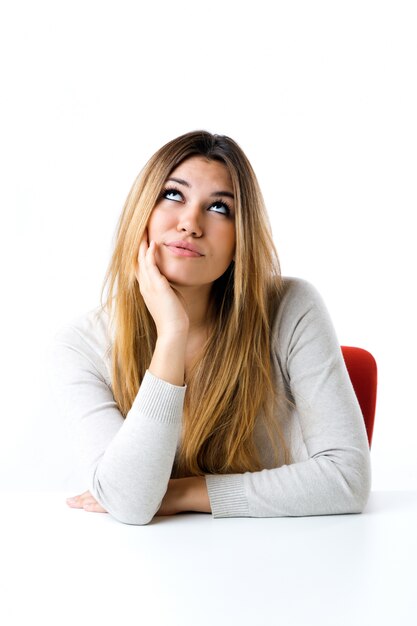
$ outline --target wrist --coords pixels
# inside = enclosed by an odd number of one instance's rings
[[[174,385],[184,386],[185,361],[186,336],[177,335],[173,336],[164,335],[157,338],[154,353],[148,369],[153,375]]]
[[[187,341],[188,335],[188,328],[182,328],[184,329],[170,330],[171,331],[158,332],[156,340],[157,344],[172,347],[170,346],[176,345],[185,347]]]
[[[195,477],[189,477],[182,479],[183,483],[182,504],[182,510],[187,511],[204,512],[211,513],[211,508],[205,478],[204,476],[199,476]]]

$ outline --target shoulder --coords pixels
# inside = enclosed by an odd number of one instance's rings
[[[74,317],[57,330],[54,336],[54,341],[66,341],[76,344],[86,344],[99,351],[105,346],[108,346],[111,341],[111,334],[108,314],[100,307],[97,307],[81,315]]]
[[[273,324],[272,339],[277,349],[286,353],[294,347],[294,343],[300,339],[318,335],[334,333],[333,326],[325,303],[321,294],[315,286],[305,279],[294,277],[283,277],[283,288]]]
[[[312,308],[326,308],[323,299],[317,288],[311,283],[304,279],[296,277],[283,277],[283,287],[281,297],[277,311],[280,316],[295,316],[304,314]]]
[[[97,307],[85,313],[72,318],[58,329],[53,336],[50,347],[51,354],[56,354],[60,357],[58,358],[68,360],[77,354],[77,358],[81,356],[88,360],[107,379],[109,368],[113,334],[111,330],[109,316],[107,312],[100,307]]]

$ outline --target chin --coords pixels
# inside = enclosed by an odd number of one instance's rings
[[[194,267],[191,265],[195,261],[184,261],[182,260],[178,263],[164,263],[158,264],[160,271],[167,279],[170,284],[180,287],[202,287],[213,284],[223,273],[217,274],[201,271],[209,268],[197,267],[199,266]]]
[[[180,277],[177,275],[166,276],[168,281],[172,286],[179,287],[197,287],[205,285],[206,283],[199,280],[193,280],[189,278]]]
[[[172,286],[180,288],[183,287],[202,287],[208,284],[211,284],[212,281],[206,280],[199,275],[193,275],[189,273],[181,272],[176,272],[173,271],[164,273],[164,275]]]
[[[188,284],[193,277],[190,274],[190,272],[185,272],[182,267],[179,271],[177,268],[167,267],[162,266],[160,269],[161,274],[167,278],[170,283],[181,284]]]

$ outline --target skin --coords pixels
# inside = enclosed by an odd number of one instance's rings
[[[151,215],[146,233],[139,246],[136,273],[140,291],[157,327],[157,341],[149,369],[152,374],[174,385],[182,386],[187,371],[205,340],[208,332],[207,313],[212,283],[225,272],[233,259],[235,248],[234,202],[231,197],[233,190],[229,172],[222,163],[195,156],[180,164],[168,177],[178,181],[167,181],[166,186],[177,190],[167,194],[156,205]],[[205,479],[203,476],[169,480],[168,487],[157,515],[170,515],[185,511],[211,512]],[[67,499],[67,504],[73,508],[81,508],[90,512],[106,512],[88,490],[80,495]],[[174,246],[167,245],[180,240],[191,245],[200,253],[192,256],[186,256]],[[230,209],[228,213],[221,200],[226,201]],[[219,191],[228,193],[219,195]]]

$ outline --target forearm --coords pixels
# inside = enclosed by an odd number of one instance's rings
[[[205,478],[203,475],[198,477],[191,477],[182,479],[183,481],[183,499],[181,507],[182,511],[211,512],[211,508]]]
[[[157,511],[165,494],[172,470],[180,430],[184,395],[184,370],[186,335],[185,331],[172,334],[165,334],[158,337],[147,376],[142,382],[141,387],[123,426],[109,446],[97,466],[90,489],[105,509],[121,521],[133,524],[147,524]]]
[[[185,355],[185,350],[187,334],[185,331],[176,335],[158,336],[155,347],[154,353],[148,370],[155,376],[173,385],[181,386],[184,385]]]
[[[148,373],[142,382],[141,387],[123,426],[114,438],[97,464],[90,487],[91,492],[107,511],[122,522],[133,524],[147,524],[155,514],[164,496],[171,473],[181,425],[181,419],[184,390],[164,382]]]
[[[212,513],[215,518],[230,517],[286,517],[356,513],[363,510],[369,494],[370,484],[369,453],[365,450],[363,454],[355,450],[341,450],[334,453],[328,452],[318,457],[275,468],[254,472],[247,472],[240,474],[208,475],[207,483],[213,508]]]
[[[150,314],[154,320],[157,332],[157,340],[153,356],[148,370],[159,378],[174,385],[182,386],[184,382],[185,362],[185,355],[189,326],[189,318],[182,302],[163,274],[161,274],[156,263],[156,243],[152,240],[148,246],[146,233],[140,244],[138,259],[138,271],[137,275],[140,291]]]
[[[167,490],[157,515],[171,515],[182,512],[212,512],[204,475],[196,477],[189,477],[177,479],[170,479]]]

